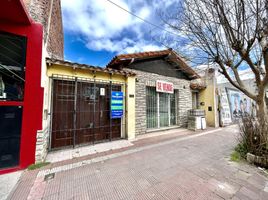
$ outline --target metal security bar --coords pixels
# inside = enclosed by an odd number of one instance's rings
[[[176,109],[176,102],[177,90],[174,90],[174,94],[170,94],[170,126],[176,125],[176,121],[177,117],[175,116],[177,116]]]
[[[176,105],[176,91],[175,89],[174,94],[162,93],[157,93],[155,87],[146,87],[146,117],[147,129],[153,129],[163,127],[173,126],[176,125],[176,116],[177,112]]]
[[[95,79],[90,79],[62,76],[52,76],[53,84],[52,118],[51,139],[51,148],[53,149],[71,146],[77,146],[96,143],[104,141],[108,141],[121,138],[122,131],[125,127],[124,119],[111,119],[111,109],[110,104],[112,91],[122,91],[125,84],[120,82],[107,81],[103,81]]]
[[[157,128],[158,126],[158,105],[157,101],[158,101],[156,90],[154,87],[146,87],[146,116],[147,128],[149,129],[153,128]]]

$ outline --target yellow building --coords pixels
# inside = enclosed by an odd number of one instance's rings
[[[79,146],[85,144],[91,144],[103,141],[109,141],[122,138],[126,138],[131,139],[135,138],[135,74],[121,70],[115,70],[97,67],[54,59],[46,58],[47,67],[48,89],[45,96],[47,104],[44,110],[44,117],[48,122],[49,126],[49,130],[44,138],[39,138],[45,140],[42,148],[50,150],[68,147]]]
[[[215,74],[215,70],[213,69],[208,69],[202,79],[203,84],[207,87],[200,90],[199,93],[199,109],[201,109],[205,110],[205,114],[206,120],[207,125],[211,127],[218,127],[219,125],[218,105],[217,87]]]

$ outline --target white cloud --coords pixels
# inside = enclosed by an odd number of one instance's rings
[[[62,0],[61,2],[62,6],[64,30],[83,38],[85,44],[87,48],[98,51],[104,50],[119,53],[131,53],[139,51],[149,51],[163,49],[161,45],[151,40],[150,31],[154,30],[157,34],[161,34],[161,30],[154,29],[154,27],[147,24],[135,17],[105,0]],[[157,0],[150,1],[138,0],[135,1],[131,0],[112,0],[113,2],[130,11],[144,19],[159,25],[160,21],[156,13],[156,10],[166,8],[170,6],[178,0],[157,1]]]
[[[106,37],[108,34],[110,38],[111,37],[115,36],[117,33],[122,31],[123,29],[128,27],[134,21],[132,17],[128,14],[117,7],[106,1],[102,0],[97,1],[93,0],[75,0],[77,1],[69,0],[62,0],[62,7],[64,19],[64,24],[66,29],[77,33],[81,33],[89,36],[93,36],[96,38]],[[120,0],[114,1],[126,9],[131,9],[124,2]]]

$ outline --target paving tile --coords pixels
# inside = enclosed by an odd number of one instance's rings
[[[44,199],[93,199],[106,200],[117,199],[121,200],[134,199],[181,199],[186,200],[190,199],[201,200],[234,199],[232,200],[263,199],[267,198],[264,190],[266,182],[266,178],[257,174],[256,168],[243,164],[230,162],[228,158],[235,145],[236,132],[232,132],[233,128],[228,128],[199,136],[190,134],[185,131],[184,136],[175,133],[171,135],[161,135],[156,137],[146,138],[132,142],[134,145],[122,148],[123,144],[118,144],[113,148],[121,148],[107,151],[110,148],[101,143],[98,148],[106,151],[93,155],[89,155],[69,161],[62,161],[51,165],[43,170],[38,171],[33,174],[26,174],[22,178],[25,182],[25,188],[21,182],[13,195],[14,199],[27,199],[31,187],[44,190],[42,195]],[[42,182],[35,182],[45,174],[55,172],[55,178],[48,181]],[[86,154],[88,150],[81,148],[79,154],[82,155]],[[71,155],[68,151],[64,156]],[[73,155],[77,154],[72,151]]]
[[[257,199],[255,200],[259,199],[259,195],[251,190],[251,189],[244,187],[242,187],[239,192],[240,193],[249,198],[250,199],[255,199],[253,200]]]

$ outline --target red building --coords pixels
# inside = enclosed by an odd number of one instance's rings
[[[2,0],[0,8],[0,174],[22,169],[35,162],[35,157],[36,139],[37,131],[42,129],[43,91],[41,84],[41,71],[42,55],[43,29],[42,25],[34,22],[29,16],[22,0]]]

